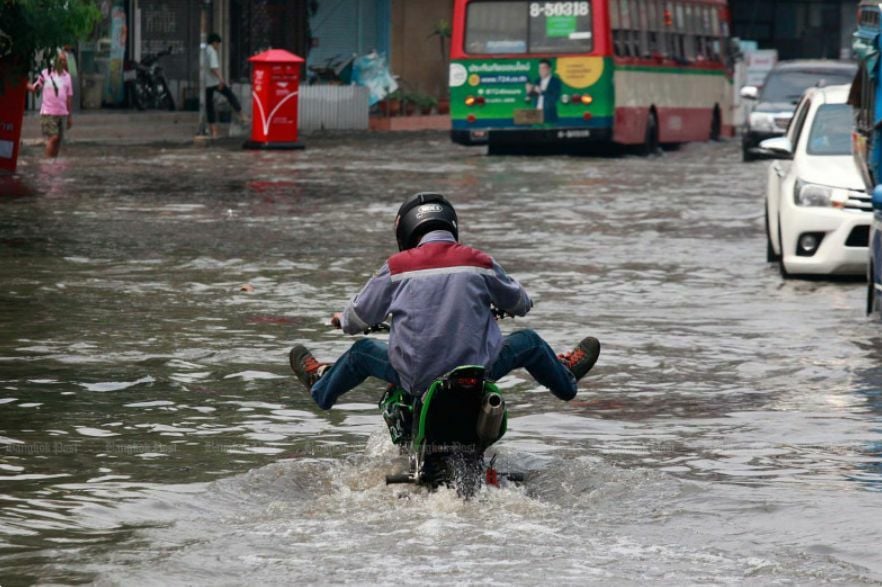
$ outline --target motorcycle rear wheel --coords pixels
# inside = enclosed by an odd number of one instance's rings
[[[447,486],[455,490],[460,497],[468,499],[474,496],[480,489],[484,481],[485,467],[482,452],[470,451],[464,451],[431,455],[426,460],[423,466],[424,481],[431,487]]]

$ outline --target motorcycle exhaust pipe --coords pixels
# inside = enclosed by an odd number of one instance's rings
[[[496,441],[499,435],[505,411],[505,402],[501,395],[497,393],[489,393],[484,398],[476,425],[476,432],[478,437],[483,443],[490,444]]]

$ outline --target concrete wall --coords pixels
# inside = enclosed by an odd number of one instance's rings
[[[391,70],[394,75],[398,75],[406,91],[414,91],[438,97],[447,94],[448,72],[442,57],[437,36],[430,37],[436,23],[441,20],[452,21],[453,0],[392,0],[391,52]]]
[[[850,52],[850,36],[854,29],[858,0],[730,0],[730,6],[733,24],[733,34],[745,40],[759,41],[759,49],[777,49],[781,59],[827,58],[837,59]]]

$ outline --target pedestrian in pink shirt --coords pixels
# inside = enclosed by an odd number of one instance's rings
[[[66,126],[69,130],[72,126],[72,120],[71,115],[73,90],[71,77],[67,71],[68,67],[67,57],[64,52],[59,52],[53,66],[43,70],[36,81],[28,84],[28,90],[32,92],[42,89],[41,123],[42,134],[47,140],[45,150],[46,157],[54,158],[58,156],[66,119]]]

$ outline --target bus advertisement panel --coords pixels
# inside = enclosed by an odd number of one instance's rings
[[[725,0],[664,1],[660,0],[562,0],[545,2],[525,0],[456,0],[451,47],[450,81],[452,140],[464,144],[514,144],[605,142],[649,146],[713,138],[731,130],[732,84],[724,59],[728,32],[728,13]]]

